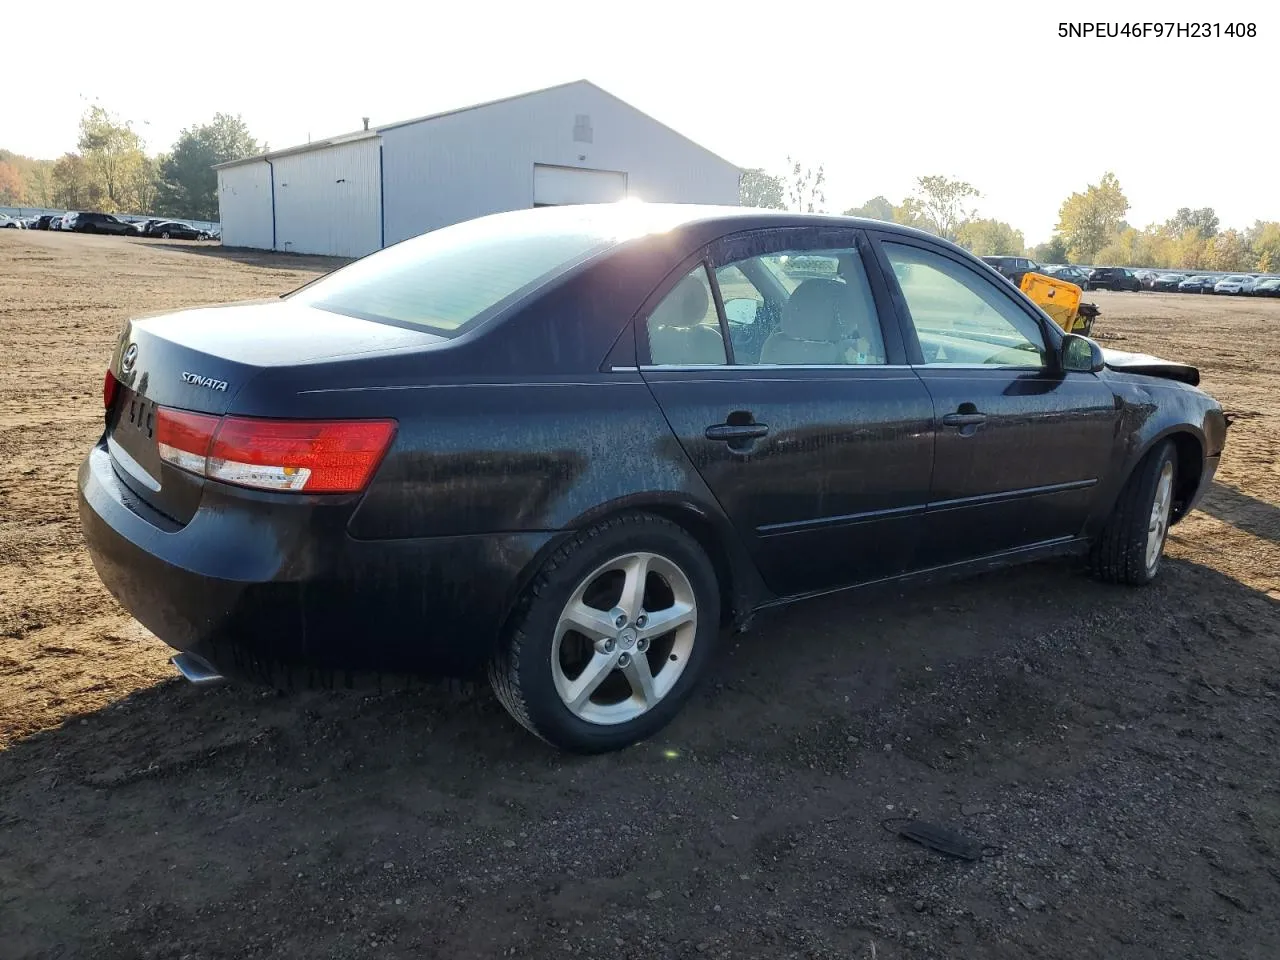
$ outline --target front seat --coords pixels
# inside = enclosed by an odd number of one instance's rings
[[[848,342],[844,338],[841,326],[841,305],[847,294],[844,284],[836,280],[822,279],[808,279],[797,286],[783,307],[780,329],[769,337],[762,347],[760,362],[767,364],[814,364],[829,365],[847,363]]]
[[[650,317],[648,323],[651,363],[659,365],[726,364],[726,353],[722,336],[718,330],[704,323],[710,303],[706,287],[696,276],[683,278],[664,299]]]

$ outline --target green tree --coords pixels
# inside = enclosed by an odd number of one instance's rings
[[[1255,269],[1259,272],[1273,272],[1280,268],[1280,222],[1273,222],[1256,221],[1246,234],[1256,265]]]
[[[1025,253],[1025,242],[1022,232],[1015,229],[1009,224],[993,219],[970,219],[958,227],[956,240],[959,244],[978,256],[1019,256]]]
[[[760,168],[752,168],[743,170],[740,180],[740,204],[747,207],[773,209],[785,209],[784,186],[780,178],[770,175]]]
[[[1128,267],[1144,265],[1141,261],[1141,234],[1136,228],[1127,227],[1118,231],[1095,255],[1096,262],[1103,265]]]
[[[1171,266],[1181,269],[1208,269],[1209,265],[1206,247],[1206,241],[1196,229],[1185,229],[1181,235],[1171,240],[1168,247]]]
[[[1258,259],[1250,248],[1245,236],[1238,231],[1230,229],[1218,234],[1207,240],[1205,250],[1206,263],[1210,269],[1232,272],[1250,270]]]
[[[1178,209],[1174,217],[1166,223],[1166,228],[1174,235],[1180,235],[1190,229],[1194,229],[1202,238],[1207,240],[1217,234],[1219,226],[1219,218],[1211,207],[1195,209],[1183,207]]]
[[[52,174],[53,162],[46,160],[38,160],[33,162],[26,175],[26,185],[27,201],[30,204],[48,208],[52,202]]]
[[[945,239],[954,241],[962,224],[975,216],[975,210],[965,207],[968,200],[982,196],[980,192],[969,183],[939,175],[918,176],[915,197],[920,205],[920,211],[931,226],[931,232]]]
[[[889,222],[893,221],[894,205],[882,195],[878,195],[860,206],[849,209],[844,212],[845,216],[861,217]]]
[[[146,163],[142,139],[133,131],[129,123],[115,116],[99,105],[93,105],[81,117],[78,147],[91,180],[98,190],[99,198],[95,203],[109,212],[124,211],[137,206],[138,168]]]
[[[1106,172],[1098,184],[1090,184],[1083,193],[1076,192],[1066,199],[1060,207],[1057,231],[1065,240],[1071,257],[1079,262],[1090,263],[1116,232],[1129,206],[1118,180],[1112,172]]]
[[[77,210],[96,205],[99,193],[92,183],[85,161],[79,154],[67,153],[54,163],[51,174],[51,190],[53,205],[70,210]]]
[[[825,182],[824,166],[820,165],[816,168],[806,166],[800,161],[788,156],[787,161],[790,170],[785,184],[788,207],[794,211],[807,213],[824,212],[825,196],[823,189]]]
[[[926,215],[921,201],[913,197],[908,197],[899,205],[894,206],[892,210],[892,222],[902,225],[912,227],[930,232],[936,232],[932,223]]]
[[[217,177],[212,165],[251,156],[260,152],[258,144],[239,115],[217,113],[210,123],[184,129],[169,154],[159,165],[162,183],[160,200],[165,210],[174,215],[193,219],[216,220],[218,216]]]
[[[1066,243],[1061,236],[1055,233],[1050,240],[1034,247],[1031,252],[1032,258],[1043,264],[1054,264],[1067,263],[1069,259]]]

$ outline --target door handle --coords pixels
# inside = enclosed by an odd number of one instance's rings
[[[705,437],[709,440],[733,443],[765,437],[768,433],[768,426],[764,424],[752,423],[750,424],[720,424],[707,427],[705,431]]]
[[[986,415],[978,413],[954,413],[943,416],[942,421],[945,426],[961,427],[968,426],[976,426],[984,424],[987,419]]]

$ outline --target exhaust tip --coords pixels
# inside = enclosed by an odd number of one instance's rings
[[[187,652],[183,652],[171,658],[170,662],[175,666],[185,679],[194,684],[205,684],[220,681],[225,678],[218,671],[200,657]]]

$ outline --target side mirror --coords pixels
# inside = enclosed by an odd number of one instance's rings
[[[754,324],[759,302],[750,298],[735,298],[725,302],[724,306],[726,319],[730,323],[745,325]]]
[[[1061,361],[1062,369],[1067,372],[1099,372],[1106,366],[1101,347],[1092,339],[1076,334],[1065,334],[1061,346]]]

